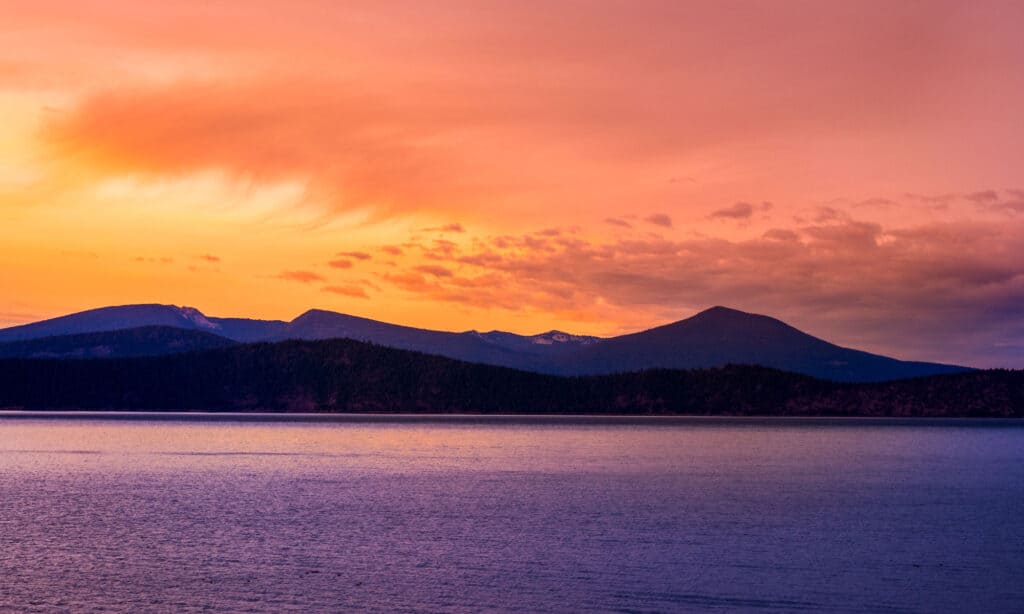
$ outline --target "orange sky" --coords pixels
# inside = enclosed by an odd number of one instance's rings
[[[328,1],[0,1],[0,327],[108,304],[155,302],[194,305],[209,314],[289,319],[312,306],[416,326],[614,334],[679,319],[715,303],[769,314],[838,343],[910,358],[1024,368],[1024,40],[1021,2],[668,2]]]

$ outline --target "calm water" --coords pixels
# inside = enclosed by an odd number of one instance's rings
[[[227,611],[677,611],[1024,612],[1024,427],[972,423],[916,423],[755,420],[653,421],[639,424],[566,421],[213,422],[206,420],[0,419],[0,610]]]

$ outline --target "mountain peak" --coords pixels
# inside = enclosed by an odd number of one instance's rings
[[[313,320],[321,318],[342,315],[335,312],[316,308],[312,308],[304,312],[295,318],[292,322],[296,322],[309,320]]]
[[[785,329],[796,331],[791,326],[782,321],[770,316],[742,311],[724,306],[714,306],[686,319],[667,326],[682,325],[708,327],[725,327],[749,330]]]
[[[708,317],[734,317],[738,318],[743,317],[765,317],[757,314],[750,313],[719,305],[715,305],[700,312],[693,316],[693,318]]]
[[[358,316],[323,309],[313,308],[304,312],[288,324],[293,327],[306,327],[339,326],[346,327],[357,326],[406,328],[398,325],[390,324]]]

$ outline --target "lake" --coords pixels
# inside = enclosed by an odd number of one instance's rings
[[[1024,611],[1024,422],[771,419],[587,419],[472,417],[279,417],[176,415],[21,415],[0,413],[0,610],[216,611],[509,611],[532,612],[615,611],[1006,612]]]

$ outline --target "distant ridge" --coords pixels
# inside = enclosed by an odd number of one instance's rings
[[[0,343],[0,358],[75,358],[79,359],[98,358],[115,358],[164,355],[222,348],[237,345],[235,341],[208,332],[167,326],[146,326],[128,329],[64,335]]]
[[[197,310],[191,308],[154,304],[105,307],[85,311],[28,324],[8,328],[0,330],[0,343],[63,335],[121,330],[146,326],[162,326],[198,330],[214,330],[218,328]]]
[[[121,330],[149,326],[162,326],[205,331],[240,342],[263,340],[284,327],[287,323],[279,321],[253,320],[240,318],[215,318],[206,316],[196,308],[157,304],[134,305],[103,307],[0,330],[0,343],[64,335]]]
[[[465,361],[558,375],[598,375],[659,368],[678,369],[714,368],[730,364],[758,365],[835,381],[883,381],[967,371],[967,367],[921,362],[908,362],[835,345],[807,334],[775,318],[717,306],[680,321],[635,333],[604,339],[555,331],[529,336],[499,331],[445,332],[408,327],[319,309],[311,309],[289,322],[209,317],[195,308],[150,304],[101,308],[0,330],[0,343],[87,333],[100,333],[150,326],[170,327],[207,333],[236,342],[276,342],[293,339],[314,340],[348,338],[394,348],[424,352]],[[65,341],[39,342],[35,352],[58,355],[65,350],[47,349],[47,343],[65,344]],[[154,347],[153,354],[168,353],[169,347]],[[91,341],[101,346],[105,343],[98,338]]]

